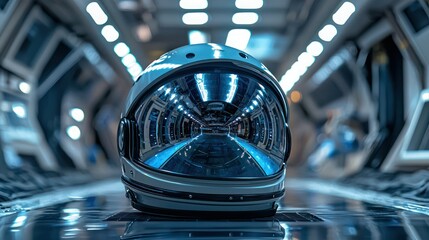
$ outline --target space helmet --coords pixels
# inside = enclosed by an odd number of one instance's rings
[[[121,158],[122,180],[125,186],[126,195],[130,200],[133,207],[142,211],[162,215],[186,215],[207,217],[218,216],[249,216],[253,217],[274,215],[278,205],[278,201],[284,194],[284,183],[286,171],[286,163],[291,147],[291,139],[288,123],[289,112],[285,95],[275,78],[263,64],[245,52],[218,44],[209,43],[185,46],[168,52],[150,64],[142,73],[130,90],[118,129],[118,150]]]

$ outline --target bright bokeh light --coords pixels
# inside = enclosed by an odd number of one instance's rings
[[[247,29],[233,29],[228,32],[228,33],[225,45],[242,50],[246,49],[247,46],[251,36],[251,32]]]
[[[291,92],[290,97],[291,101],[294,103],[299,103],[302,99],[302,95],[299,91],[295,90]]]
[[[344,25],[350,17],[355,11],[355,6],[353,3],[346,1],[341,6],[337,11],[337,12],[333,14],[332,18],[335,23],[339,25]]]
[[[136,80],[139,75],[140,77],[140,75],[143,70],[140,64],[137,63],[131,66],[132,67],[127,68],[127,70],[134,79]]]
[[[298,62],[307,67],[309,67],[315,62],[315,58],[310,54],[306,52],[303,52],[303,53],[299,55],[298,60]]]
[[[235,6],[239,9],[258,9],[262,7],[263,5],[263,0],[236,0],[235,2]]]
[[[131,54],[128,54],[121,59],[122,62],[124,66],[128,67],[127,68],[131,67],[136,63],[136,59],[134,55],[130,53]]]
[[[208,38],[207,34],[201,31],[195,30],[193,30],[188,32],[189,44],[197,44],[206,43],[208,42]]]
[[[69,112],[69,114],[74,120],[78,122],[82,122],[84,120],[85,116],[84,111],[82,109],[78,108],[72,108]]]
[[[102,28],[101,33],[106,40],[106,41],[111,42],[112,42],[116,41],[119,37],[119,32],[111,25],[107,25]]]
[[[129,53],[130,53],[130,49],[129,48],[125,43],[121,42],[119,43],[117,43],[114,47],[114,51],[118,57],[123,57]]]
[[[207,0],[180,0],[179,5],[182,9],[205,9],[208,7],[208,3]]]
[[[29,94],[31,90],[31,87],[29,83],[25,82],[21,82],[18,87],[21,92],[25,94]]]
[[[319,56],[323,51],[324,50],[323,46],[320,42],[316,41],[313,41],[308,45],[306,49],[308,53],[315,57]]]
[[[335,37],[337,33],[337,30],[334,25],[328,24],[320,30],[318,34],[320,38],[324,41],[329,42]]]
[[[259,17],[257,13],[251,12],[238,12],[240,13],[235,13],[232,18],[232,22],[235,24],[244,25],[249,25],[253,24],[257,22]]]
[[[182,18],[183,23],[187,25],[202,25],[208,22],[208,14],[203,12],[193,12],[191,13],[185,13]]]
[[[17,117],[21,118],[25,118],[27,116],[27,112],[24,104],[20,103],[13,103],[12,106],[12,110],[16,115]]]
[[[307,67],[301,63],[297,61],[297,62],[294,63],[291,67],[291,71],[292,71],[298,75],[299,76],[301,76],[305,74],[307,70]]]
[[[86,10],[89,14],[93,20],[97,25],[101,25],[105,24],[108,20],[108,17],[97,2],[92,2],[87,5]]]
[[[80,131],[79,127],[72,125],[74,126],[69,126],[66,130],[67,135],[73,140],[78,140],[81,136],[81,129]]]

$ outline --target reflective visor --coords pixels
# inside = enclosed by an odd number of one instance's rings
[[[170,78],[148,95],[142,97],[134,116],[138,125],[140,141],[138,162],[153,169],[181,175],[204,178],[258,178],[270,176],[279,172],[282,168],[288,143],[286,135],[286,114],[284,110],[284,103],[266,82],[249,75],[216,69],[209,71],[196,72]]]

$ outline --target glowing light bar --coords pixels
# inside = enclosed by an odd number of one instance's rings
[[[135,56],[130,53],[131,54],[128,54],[121,59],[122,62],[124,66],[126,66],[128,68],[132,67],[136,62],[136,60]]]
[[[208,3],[207,0],[181,0],[179,3],[180,7],[183,9],[205,9],[208,7]]]
[[[117,30],[111,25],[107,25],[102,28],[101,33],[106,40],[106,41],[110,42],[114,42],[115,41],[119,38],[119,34]]]
[[[319,56],[323,51],[324,50],[323,46],[320,42],[316,41],[313,41],[308,45],[306,49],[308,53],[315,57]]]
[[[193,12],[191,13],[185,13],[182,18],[183,23],[187,25],[202,25],[208,22],[208,14],[203,12]]]
[[[328,24],[320,30],[318,34],[320,38],[324,41],[329,42],[335,37],[337,33],[337,30],[334,25]]]
[[[129,53],[130,53],[130,49],[129,48],[125,43],[121,42],[119,43],[117,43],[114,47],[114,51],[118,57],[123,57]]]
[[[298,62],[307,67],[309,67],[315,62],[315,58],[310,54],[306,52],[303,52],[303,53],[299,55],[298,60]]]
[[[78,122],[82,122],[84,119],[85,115],[83,110],[79,108],[74,108],[69,111],[69,115],[76,121]]]
[[[236,0],[235,2],[235,6],[239,9],[258,9],[262,7],[263,5],[263,0]]]
[[[231,103],[235,95],[237,88],[237,84],[238,78],[236,74],[230,74],[230,78],[231,80],[229,86],[230,84],[230,88],[229,91],[226,96],[226,102]]]
[[[238,12],[240,13],[235,13],[232,18],[232,22],[235,24],[251,25],[257,22],[259,17],[257,13],[251,12]]]
[[[193,30],[188,32],[189,44],[197,44],[206,43],[208,42],[208,38],[207,34],[201,31],[195,30]]]
[[[225,45],[236,48],[240,50],[244,50],[246,48],[251,36],[251,32],[247,29],[234,29],[230,30],[227,36],[226,44]]]
[[[18,87],[21,92],[25,94],[26,94],[30,93],[31,89],[31,87],[29,83],[25,82],[21,82]]]
[[[333,15],[332,18],[335,23],[339,25],[344,25],[350,17],[355,11],[355,6],[353,3],[346,1],[341,6]]]
[[[254,106],[258,106],[258,102],[256,100],[252,100],[252,102]]]
[[[81,132],[79,128],[80,127],[74,126],[69,126],[66,131],[67,135],[73,140],[78,140],[81,136]]]
[[[194,78],[195,78],[199,91],[201,95],[201,97],[204,102],[208,101],[208,92],[205,88],[203,76],[203,74],[195,74]]]
[[[106,23],[108,19],[108,17],[97,2],[92,2],[87,5],[86,10],[89,14],[93,20],[97,25],[102,25]]]

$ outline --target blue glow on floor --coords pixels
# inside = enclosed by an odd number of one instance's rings
[[[195,139],[196,138],[178,143],[168,148],[157,154],[145,161],[145,164],[155,168],[159,168],[171,158],[172,156],[186,145]]]
[[[262,152],[258,149],[247,142],[237,137],[232,139],[250,154],[253,158],[259,165],[262,168],[266,175],[270,175],[276,173],[279,169],[279,165],[276,161],[271,158],[267,156],[267,154]]]

